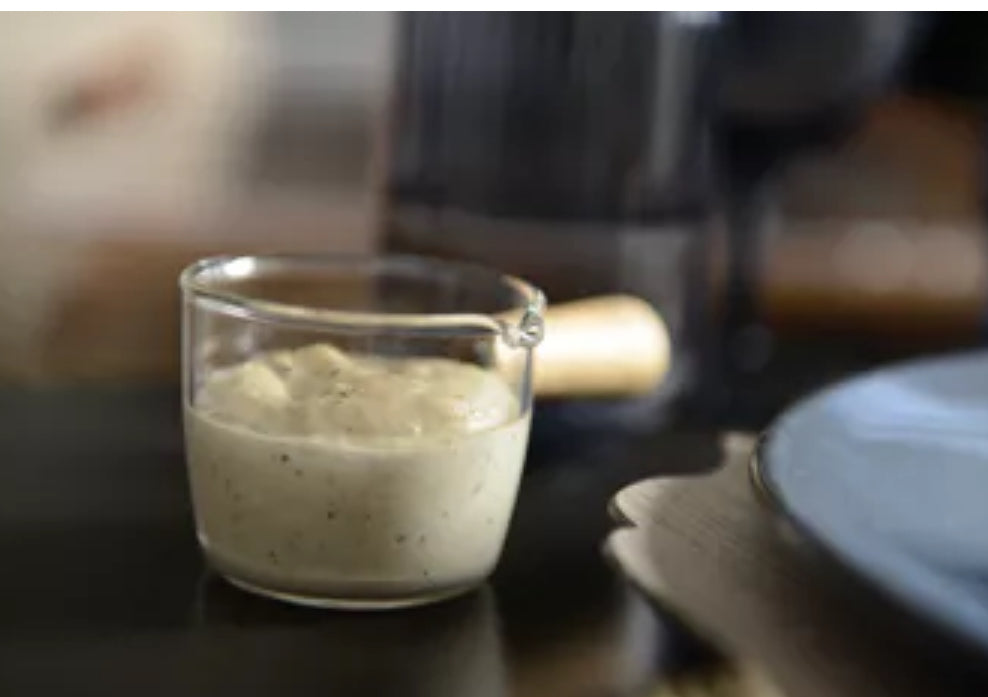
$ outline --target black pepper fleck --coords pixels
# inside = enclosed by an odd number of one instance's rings
[[[298,477],[302,477],[303,475],[303,471],[300,469],[296,468],[295,471],[295,476]]]
[[[418,544],[421,546],[425,544],[426,540],[426,535],[424,534],[420,534],[418,538]]]
[[[290,461],[291,460],[290,456],[286,453],[282,453],[279,458],[282,463],[286,463]]]
[[[395,537],[395,542],[398,544],[402,544],[406,541],[407,537],[407,536],[403,534],[400,534]]]
[[[278,559],[277,555],[273,550],[269,550],[268,555],[269,558],[272,563],[276,565],[278,564]]]
[[[326,516],[328,520],[334,520],[337,516],[337,514],[335,510],[328,510]]]

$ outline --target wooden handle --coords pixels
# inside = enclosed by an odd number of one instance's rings
[[[534,375],[534,391],[538,397],[628,397],[642,395],[654,390],[662,381],[670,366],[670,339],[664,322],[648,303],[638,298],[624,295],[598,297],[550,306],[545,315],[545,337],[535,352]]]

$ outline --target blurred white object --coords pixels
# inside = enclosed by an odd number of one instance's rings
[[[360,13],[299,14],[290,18],[272,13],[35,13],[10,14],[0,25],[0,245],[0,376],[39,379],[170,374],[177,332],[174,297],[174,274],[193,258],[222,252],[279,251],[369,252],[374,244],[373,162],[378,118],[388,86],[391,14]],[[304,172],[284,168],[286,142],[308,159]]]
[[[256,39],[257,15],[231,13],[27,13],[13,15],[0,24],[0,205],[5,213],[18,219],[55,219],[148,213],[191,216],[229,198],[236,186],[238,167],[264,94],[263,46]],[[118,103],[113,105],[111,95],[87,114],[65,121],[63,109],[81,94],[112,91],[116,80]],[[121,94],[121,85],[130,79],[130,94]]]

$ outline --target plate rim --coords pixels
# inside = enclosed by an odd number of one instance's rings
[[[975,652],[983,659],[988,657],[988,640],[955,624],[938,611],[916,603],[913,597],[886,583],[871,570],[845,555],[827,536],[817,533],[813,526],[787,502],[771,472],[770,448],[782,425],[796,413],[827,398],[832,393],[890,374],[897,374],[966,358],[981,357],[988,360],[988,352],[983,349],[973,349],[899,362],[875,368],[846,377],[812,392],[795,401],[774,417],[768,427],[759,434],[748,463],[749,480],[757,499],[774,518],[792,530],[799,542],[821,557],[828,564],[833,565],[891,606],[963,649]]]

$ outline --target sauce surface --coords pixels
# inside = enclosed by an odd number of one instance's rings
[[[527,441],[530,414],[519,414],[518,401],[497,374],[472,365],[436,358],[388,358],[349,356],[328,345],[318,344],[294,350],[270,352],[233,367],[215,371],[198,391],[194,406],[186,408],[186,433],[191,483],[200,540],[213,565],[226,575],[255,586],[280,592],[353,598],[385,598],[451,592],[483,580],[497,561],[514,503]]]

